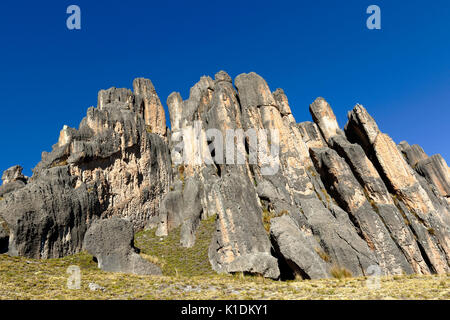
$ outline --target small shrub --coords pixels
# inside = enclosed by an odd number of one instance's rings
[[[270,233],[271,219],[273,218],[280,217],[289,213],[287,210],[283,210],[277,214],[275,214],[268,209],[267,208],[263,208],[263,217],[262,215],[263,223],[264,227],[267,233]]]
[[[152,130],[150,126],[148,125],[146,126],[146,130],[148,133],[152,133]]]
[[[63,160],[62,160],[58,162],[53,163],[51,166],[51,168],[59,167],[68,165],[67,159]]]
[[[0,197],[0,201],[4,200],[4,198],[2,197]]]
[[[330,273],[334,278],[339,279],[349,278],[352,277],[352,273],[347,269],[343,267],[337,265],[333,265],[331,269],[330,268]]]
[[[428,228],[428,231],[430,235],[435,235],[435,230],[432,228]]]
[[[322,260],[326,262],[330,262],[331,260],[330,256],[324,251],[323,250],[319,248],[315,248],[315,250]]]

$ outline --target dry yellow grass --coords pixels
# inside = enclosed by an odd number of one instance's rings
[[[193,299],[360,299],[450,299],[450,279],[449,275],[437,276],[398,276],[381,278],[379,289],[370,289],[366,278],[350,278],[313,280],[275,281],[256,276],[232,275],[218,275],[212,270],[208,261],[207,250],[211,240],[212,229],[215,225],[213,217],[202,222],[197,232],[197,240],[194,248],[180,248],[179,230],[175,230],[166,238],[156,237],[153,230],[139,232],[136,236],[136,246],[140,248],[142,257],[161,266],[164,275],[160,277],[154,276],[139,276],[104,272],[98,269],[91,256],[85,252],[60,259],[38,260],[0,255],[0,299]],[[76,290],[67,288],[67,282],[70,276],[67,272],[68,266],[79,266],[81,273],[81,288]],[[103,291],[91,291],[88,286],[91,282],[105,288]],[[350,276],[340,269],[337,275]]]
[[[83,253],[61,259],[37,260],[0,255],[0,299],[381,299],[450,299],[450,279],[449,275],[437,276],[407,276],[381,277],[379,289],[369,289],[366,278],[327,279],[319,280],[299,280],[284,282],[240,275],[214,275],[187,277],[182,275],[166,276],[140,276],[117,273],[107,273],[98,269],[91,256]],[[81,270],[81,289],[73,290],[66,288],[69,275],[65,272],[70,265],[78,265]],[[105,291],[90,291],[89,283],[95,283],[105,288]]]

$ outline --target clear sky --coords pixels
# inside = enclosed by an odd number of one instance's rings
[[[151,78],[164,105],[169,94],[178,90],[185,99],[192,85],[203,75],[212,75],[222,69],[234,77],[241,73],[254,71],[264,77],[273,91],[280,86],[285,90],[297,122],[312,120],[307,107],[317,96],[323,96],[332,105],[341,127],[345,125],[347,112],[357,103],[363,104],[377,121],[382,131],[388,133],[397,143],[405,139],[411,144],[419,143],[428,154],[440,153],[450,162],[449,122],[450,116],[450,0],[399,0],[261,1],[215,1],[139,1],[135,0],[117,1],[86,0],[56,1],[0,1],[0,98],[1,114],[0,131],[1,143],[0,172],[15,164],[23,165],[27,176],[40,160],[42,150],[50,151],[64,124],[77,128],[88,107],[97,103],[97,91],[113,86],[130,88],[135,77]],[[81,31],[71,31],[66,28],[66,9],[71,3],[81,7]],[[367,30],[366,25],[366,8],[373,3],[381,8],[381,30]]]

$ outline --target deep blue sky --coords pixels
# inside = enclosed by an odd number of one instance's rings
[[[0,171],[21,163],[27,175],[40,160],[42,150],[50,151],[64,124],[77,128],[89,106],[97,104],[97,90],[113,86],[131,88],[134,77],[147,77],[152,80],[164,105],[167,97],[173,91],[179,91],[185,99],[192,85],[204,74],[213,76],[219,70],[224,69],[233,77],[244,72],[255,71],[265,78],[273,91],[280,86],[285,90],[297,122],[311,120],[307,107],[318,95],[326,98],[332,106],[342,127],[346,121],[346,113],[358,102],[364,105],[375,118],[381,129],[398,142],[402,140],[420,144],[428,154],[440,153],[450,162],[449,124],[450,112],[450,0],[418,1],[382,0],[308,1],[184,1],[94,1],[90,0],[52,1],[5,1],[0,2],[0,68],[1,144]],[[66,7],[71,4],[80,5],[82,13],[82,31],[69,31],[66,27]],[[382,30],[367,30],[365,9],[372,4],[381,6]]]

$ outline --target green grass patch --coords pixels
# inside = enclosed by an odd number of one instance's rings
[[[208,256],[208,249],[210,245],[215,228],[215,222],[216,216],[212,216],[206,220],[201,221],[200,225],[196,233],[196,240],[195,245],[191,248],[185,248],[180,245],[180,228],[171,231],[167,237],[157,237],[154,230],[150,230],[138,232],[135,237],[135,246],[140,249],[144,257],[160,266],[164,275],[173,276],[191,276],[210,275],[215,273],[211,267]]]

